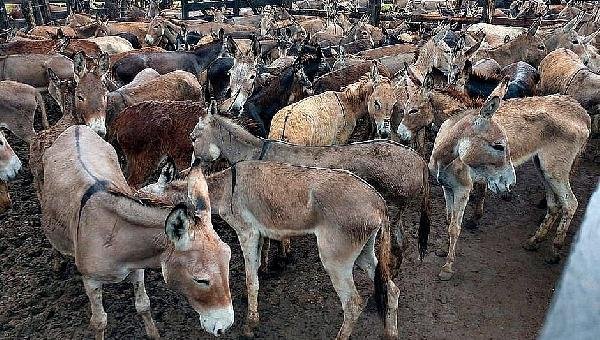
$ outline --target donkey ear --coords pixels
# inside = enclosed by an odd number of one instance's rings
[[[56,83],[60,81],[59,77],[56,74],[51,68],[47,68],[48,78],[51,82]]]
[[[223,41],[224,39],[225,32],[223,28],[220,28],[218,32],[218,37],[219,41]]]
[[[423,83],[423,89],[427,91],[427,92],[432,90],[434,87],[434,80],[433,76],[431,72],[428,72],[424,78]]]
[[[103,52],[100,56],[98,61],[98,65],[97,72],[99,75],[103,75],[107,73],[110,67],[110,59],[108,53]]]
[[[370,76],[373,81],[373,82],[377,83],[381,80],[381,76],[380,76],[376,61],[373,61],[372,65],[371,66]]]
[[[65,36],[63,32],[62,28],[58,28],[56,36],[58,40],[60,40],[64,39]]]
[[[486,102],[481,109],[479,114],[484,118],[489,119],[493,116],[493,115],[498,109],[500,105],[500,99],[498,96],[494,96],[486,101]]]
[[[237,55],[238,51],[238,48],[236,43],[232,37],[231,36],[227,36],[226,41],[226,47],[229,52],[234,56]]]
[[[528,30],[527,34],[530,36],[534,36],[536,33],[541,23],[541,18],[535,19],[531,26]]]
[[[252,41],[252,51],[255,57],[259,57],[261,54],[261,48],[260,43],[258,39],[255,35],[252,35],[251,39]]]
[[[162,179],[164,183],[168,183],[172,182],[175,178],[177,173],[176,166],[174,160],[169,156],[165,159],[164,159],[161,166],[160,179]]]
[[[215,99],[211,99],[209,106],[208,113],[210,115],[214,115],[218,114],[218,104],[216,100]]]
[[[510,35],[506,34],[508,35],[505,35],[503,42],[506,43],[508,43],[511,39]]]
[[[86,60],[84,52],[80,51],[78,51],[74,56],[73,60],[74,66],[74,73],[76,77],[82,77],[86,71],[87,66],[86,64]]]
[[[190,238],[189,232],[191,223],[189,207],[184,203],[180,203],[174,207],[168,215],[165,221],[165,232],[170,241],[172,242],[176,250],[180,251],[184,251],[188,249]]]

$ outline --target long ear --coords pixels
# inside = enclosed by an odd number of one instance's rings
[[[180,203],[174,207],[168,215],[165,221],[165,232],[170,241],[172,242],[176,250],[181,251],[187,250],[190,242],[190,225],[192,222],[190,216],[194,214],[190,214],[191,207],[190,207],[184,203]]]
[[[161,170],[159,180],[162,180],[163,183],[168,183],[172,182],[175,178],[177,173],[176,166],[176,165],[173,159],[169,156],[168,157],[164,159],[161,163],[162,163],[160,167]]]
[[[82,77],[85,73],[87,69],[86,60],[84,52],[80,51],[78,51],[74,56],[73,60],[74,68],[74,73],[76,77],[77,78],[78,78]]]
[[[585,45],[586,44],[590,43],[600,32],[600,30],[595,31],[597,32],[592,33],[589,35],[581,39],[580,43]]]
[[[434,87],[434,80],[433,76],[431,72],[428,72],[424,78],[422,86],[425,91],[427,92],[431,91]]]
[[[54,83],[58,83],[60,80],[60,79],[56,74],[51,68],[48,68],[47,71],[48,75],[48,79],[52,82]]]
[[[377,65],[378,66],[376,61],[373,61],[372,65],[371,66],[370,76],[374,83],[378,83],[381,79],[379,72]]]
[[[64,33],[61,28],[58,28],[56,36],[58,40],[60,40],[64,39],[65,36]]]
[[[206,112],[210,115],[214,115],[218,114],[218,104],[216,100],[215,99],[211,99],[209,106],[208,112]]]
[[[195,210],[194,213],[201,216],[207,213],[210,217],[210,204],[208,196],[208,186],[204,175],[202,171],[200,166],[192,166],[189,172],[187,179],[187,192],[188,198],[194,207]]]
[[[484,118],[489,119],[493,116],[493,115],[498,109],[500,105],[500,98],[497,96],[493,96],[492,98],[488,99],[481,109],[480,110],[479,115]]]
[[[218,32],[218,39],[219,41],[223,41],[224,39],[225,32],[223,28],[220,28]]]
[[[252,51],[254,55],[254,56],[258,58],[261,54],[261,48],[260,43],[258,39],[255,35],[252,35],[251,39],[252,43]]]
[[[103,75],[107,73],[110,67],[110,59],[108,53],[103,52],[100,56],[98,62],[98,67],[96,71],[98,75],[102,76]]]
[[[226,47],[229,52],[234,56],[236,56],[237,55],[239,50],[237,45],[233,38],[231,36],[227,36],[226,41]]]

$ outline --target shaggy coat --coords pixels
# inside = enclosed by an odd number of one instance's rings
[[[373,65],[371,61],[365,61],[359,64],[347,66],[341,69],[329,72],[315,79],[313,86],[315,94],[319,94],[328,91],[341,91],[341,89],[360,80],[364,75],[368,73]],[[391,78],[391,75],[387,68],[379,64],[377,67],[380,74],[387,78]]]
[[[269,135],[269,139],[282,140],[295,144],[314,146],[321,146],[347,143],[356,125],[358,119],[370,113],[373,114],[373,105],[383,112],[387,112],[388,128],[392,110],[396,100],[392,86],[387,78],[378,83],[367,77],[363,77],[362,79],[346,88],[341,92],[328,91],[314,96],[309,97],[281,109],[273,118]],[[374,94],[381,91],[381,96],[374,100]],[[377,124],[378,119],[374,118]]]
[[[107,116],[109,122],[123,110],[129,106],[145,101],[160,100],[182,101],[185,100],[200,101],[203,95],[202,88],[197,79],[193,74],[183,71],[174,71],[140,83],[136,86],[128,85],[107,94]],[[137,81],[142,81],[139,77]]]
[[[170,102],[151,102],[142,102],[129,107],[120,113],[110,126],[109,133],[107,140],[124,154],[127,165],[127,180],[130,185],[137,188],[141,187],[164,157],[171,157],[175,162],[178,168],[183,169],[189,167],[193,148],[189,136],[200,117],[206,114],[206,107],[201,103],[188,101]]]
[[[540,73],[540,81],[538,87],[539,93],[545,95],[558,93],[568,95],[574,98],[591,114],[596,114],[600,113],[600,75],[592,72],[585,66],[574,52],[566,49],[557,49],[546,56],[540,65],[539,69]]]

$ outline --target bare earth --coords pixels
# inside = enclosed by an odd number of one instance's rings
[[[522,242],[534,231],[544,214],[536,205],[542,196],[542,188],[532,164],[528,163],[517,171],[517,187],[509,201],[489,194],[480,230],[474,231],[463,230],[458,248],[457,273],[452,281],[441,283],[436,277],[444,259],[434,255],[438,240],[445,238],[444,203],[440,187],[433,188],[433,231],[430,240],[430,251],[423,263],[405,261],[402,274],[397,281],[401,290],[399,317],[400,336],[404,339],[534,339],[541,325],[564,261],[559,265],[546,265],[543,259],[549,252],[548,242],[536,254],[521,249]],[[0,339],[77,339],[94,337],[88,327],[90,312],[88,300],[72,260],[67,273],[59,276],[52,271],[51,249],[40,228],[40,213],[29,170],[27,166],[11,187],[14,209],[0,217]],[[332,339],[342,322],[342,311],[329,279],[321,266],[312,236],[294,241],[292,263],[283,271],[261,278],[260,303],[261,324],[256,337],[264,339]],[[212,338],[202,331],[197,316],[184,299],[165,288],[159,271],[149,270],[146,279],[154,317],[162,336],[167,339],[207,339]],[[104,303],[108,318],[107,339],[142,339],[145,335],[142,320],[135,313],[133,291],[130,284],[122,283],[104,287]],[[220,236],[232,246],[231,285],[236,315],[234,327],[222,338],[237,339],[240,335],[246,307],[246,298],[242,257],[234,231],[217,218],[215,224]],[[581,222],[583,211],[600,175],[600,140],[592,140],[572,180],[572,185],[580,204],[571,229],[568,245]],[[353,333],[353,339],[375,339],[380,337],[383,325],[377,316],[374,304],[370,300]],[[363,296],[368,297],[372,291],[371,283],[362,272],[356,271],[357,284]],[[26,146],[9,135],[9,140],[26,165]]]

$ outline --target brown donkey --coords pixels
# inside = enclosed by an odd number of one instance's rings
[[[392,250],[390,229],[385,201],[370,185],[348,171],[295,166],[283,163],[256,161],[243,161],[223,171],[207,177],[213,213],[218,214],[236,231],[244,255],[248,298],[248,312],[244,334],[251,337],[259,322],[258,305],[258,270],[261,263],[261,251],[263,242],[267,238],[280,240],[294,236],[311,234],[316,236],[320,259],[330,277],[342,304],[345,319],[335,339],[348,339],[364,306],[353,280],[353,268],[356,263],[374,282],[378,310],[385,323],[384,336],[387,340],[398,338],[397,321],[397,305],[400,291],[393,281],[401,257],[397,258]],[[163,190],[167,196],[183,192],[182,182],[174,181]],[[376,250],[375,242],[379,232],[381,237]]]
[[[429,174],[426,162],[413,150],[390,141],[381,140],[322,147],[301,146],[256,137],[228,118],[212,113],[201,117],[191,136],[194,148],[193,158],[205,163],[224,158],[231,164],[253,159],[282,162],[297,165],[341,169],[348,170],[366,181],[382,194],[390,208],[391,225],[396,228],[396,223],[404,223],[406,209],[416,204],[420,206],[419,245],[421,257],[425,255],[430,224],[429,179]],[[398,225],[398,232],[403,230],[402,225]]]
[[[396,98],[393,87],[389,79],[380,76],[377,67],[373,64],[370,76],[365,76],[359,81],[346,87],[342,92],[329,91],[307,98],[283,108],[276,113],[271,123],[269,139],[282,140],[295,144],[314,146],[322,146],[347,143],[356,125],[358,119],[368,114],[375,123],[377,137],[387,138],[391,132],[390,125],[392,110],[396,102]]]
[[[442,126],[436,138],[429,165],[430,171],[443,187],[448,221],[449,250],[446,262],[439,275],[443,281],[452,278],[456,248],[465,208],[474,182],[485,182],[492,192],[506,192],[516,181],[514,165],[519,165],[532,158],[541,175],[546,189],[547,213],[536,234],[527,241],[525,249],[536,250],[556,220],[560,218],[551,256],[546,260],[551,263],[559,262],[561,248],[578,203],[570,187],[569,177],[573,163],[583,149],[590,132],[590,118],[584,109],[571,97],[560,95],[512,99],[502,102],[502,107],[498,96],[488,100],[481,110],[468,110],[447,120]]]
[[[16,176],[21,167],[21,162],[7,141],[1,130],[0,133],[0,215],[10,208],[11,202],[8,190],[6,183]]]
[[[144,268],[160,268],[166,285],[185,296],[199,316],[201,327],[211,334],[220,335],[234,323],[234,315],[229,285],[229,263],[231,252],[229,246],[222,241],[212,227],[210,202],[207,184],[201,171],[194,169],[188,178],[185,199],[173,207],[171,202],[160,203],[156,196],[136,197],[123,177],[114,149],[86,126],[74,126],[67,129],[47,151],[44,157],[45,177],[41,201],[43,230],[54,248],[66,255],[73,256],[91,304],[91,327],[96,331],[96,339],[103,339],[108,320],[102,304],[102,285],[130,279],[134,287],[136,311],[143,317],[147,334],[152,340],[160,337],[151,315],[150,304],[144,285]]]

